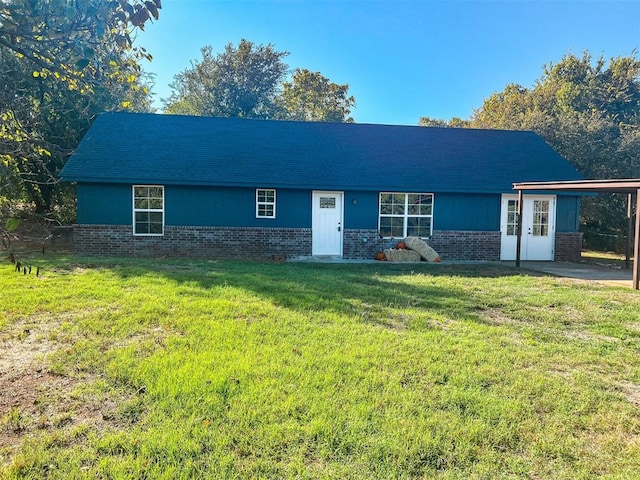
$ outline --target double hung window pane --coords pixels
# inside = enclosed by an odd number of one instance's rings
[[[404,217],[381,217],[380,222],[380,232],[383,237],[394,237],[399,238],[404,236]]]
[[[275,201],[275,191],[271,190],[258,190],[258,202],[261,203],[274,203]]]
[[[381,214],[402,215],[405,213],[405,202],[406,194],[381,194]]]
[[[134,186],[134,234],[163,235],[163,187],[159,186]]]
[[[163,225],[162,212],[135,212],[135,220],[136,234],[163,234]]]
[[[407,236],[426,237],[431,237],[431,219],[424,217],[409,217],[408,220],[407,232]]]
[[[273,189],[256,189],[256,215],[258,218],[262,217],[271,218],[275,218],[275,213],[276,191]]]
[[[408,214],[411,215],[428,216],[432,214],[432,199],[431,195],[419,194],[408,194]]]
[[[134,204],[136,209],[152,209],[161,210],[163,207],[163,192],[162,187],[135,187],[134,192]]]
[[[258,216],[261,217],[273,217],[274,215],[274,206],[271,204],[259,204],[258,207]]]

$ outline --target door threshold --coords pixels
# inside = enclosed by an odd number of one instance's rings
[[[310,256],[300,256],[292,257],[288,260],[293,261],[316,262],[328,262],[326,263],[335,262],[343,261],[343,257],[340,255],[312,255]]]

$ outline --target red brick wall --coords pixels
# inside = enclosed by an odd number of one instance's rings
[[[555,239],[555,261],[579,262],[581,257],[582,241],[582,232],[557,232]]]
[[[151,256],[229,258],[271,259],[286,256],[311,255],[311,229],[275,228],[195,227],[181,227],[165,226],[164,236],[132,236],[132,226],[110,225],[76,225],[74,235],[74,247],[77,254],[82,255],[135,256]]]
[[[77,254],[85,255],[138,256],[152,256],[265,259],[310,256],[312,251],[312,240],[311,229],[296,228],[224,227],[178,227],[166,226],[164,236],[133,236],[131,226],[119,225],[76,225],[74,229],[74,247]],[[435,231],[428,243],[439,253],[443,260],[475,260],[496,261],[500,259],[500,232],[488,231]],[[362,229],[344,229],[343,257],[350,259],[372,259],[377,251],[395,246],[399,239],[381,239],[376,230]],[[559,261],[579,261],[581,248],[581,233],[556,233],[556,248],[555,259]]]
[[[495,261],[500,260],[500,254],[501,236],[500,232],[490,231],[440,231],[436,230],[428,244],[438,252],[443,260],[472,260]]]

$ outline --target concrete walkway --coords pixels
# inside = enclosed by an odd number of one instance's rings
[[[521,264],[521,269],[534,271],[565,278],[570,278],[596,282],[611,285],[616,285],[632,287],[632,270],[628,270],[589,264],[562,262],[545,262],[523,261]],[[515,262],[507,262],[511,264],[515,266]]]

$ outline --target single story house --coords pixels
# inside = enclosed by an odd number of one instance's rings
[[[517,197],[512,189],[513,182],[581,179],[580,174],[534,132],[359,124],[297,122],[129,113],[100,114],[62,171],[63,180],[77,183],[77,224],[73,233],[76,253],[127,256],[193,256],[217,258],[259,258],[321,256],[368,259],[409,235],[424,238],[444,259],[473,260],[515,259]],[[522,260],[572,260],[580,257],[579,193],[544,192],[524,196]]]

